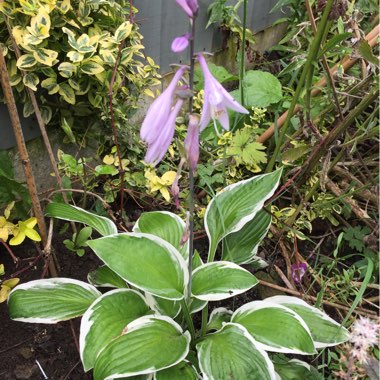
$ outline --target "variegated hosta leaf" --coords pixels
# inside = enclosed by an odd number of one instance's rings
[[[239,231],[247,223],[254,218],[257,212],[262,209],[264,202],[273,195],[278,184],[282,173],[282,169],[270,173],[256,176],[247,180],[244,180],[228,186],[221,191],[212,199],[207,208],[205,215],[205,228],[210,242],[209,253],[209,261],[213,261],[214,255],[218,244],[224,237],[233,232]]]
[[[88,274],[87,278],[89,283],[97,287],[121,288],[128,288],[127,282],[105,265],[96,269]]]
[[[244,327],[231,323],[226,323],[222,329],[213,334],[209,334],[197,344],[199,365],[203,375],[203,380],[227,380],[233,379],[272,380],[276,379],[273,365],[266,352],[259,347]]]
[[[249,263],[256,258],[258,246],[266,235],[271,224],[271,215],[262,208],[255,216],[252,220],[245,224],[243,228],[236,232],[230,234],[225,237],[223,243],[223,254],[222,259],[224,260],[233,262],[237,264],[244,264]]]
[[[297,359],[293,359],[285,363],[274,363],[276,373],[279,375],[280,380],[293,380],[297,379],[308,380],[323,380],[323,378],[314,367],[310,366],[308,363],[301,361]]]
[[[160,371],[159,371],[154,374],[154,380],[195,380],[199,379],[198,373],[194,367],[189,363],[184,361],[174,366]]]
[[[82,315],[88,308],[101,294],[96,288],[91,285],[81,281],[65,278],[52,278],[32,281],[22,284],[13,289],[9,296],[8,301],[9,312],[10,318],[19,321],[33,323],[44,323],[51,324],[77,317]]]
[[[216,308],[211,312],[208,323],[207,324],[207,330],[217,330],[221,329],[224,323],[227,323],[231,321],[231,319],[233,312],[225,308],[221,307],[220,308]]]
[[[112,235],[117,233],[117,229],[114,223],[110,219],[103,217],[97,215],[84,210],[78,207],[61,203],[51,203],[46,206],[45,212],[46,216],[53,217],[60,219],[82,223],[87,225],[93,228],[103,236]]]
[[[146,293],[145,294],[146,301],[150,308],[160,315],[169,316],[167,317],[173,318],[173,319],[177,317],[181,310],[181,304],[179,301],[175,301],[166,299],[151,295],[152,294]]]
[[[133,286],[159,297],[174,300],[182,300],[185,294],[185,290],[189,280],[187,266],[185,261],[179,252],[173,246],[162,239],[153,235],[138,233],[124,233],[89,241],[87,244],[106,265]]]
[[[138,319],[127,325],[125,334],[111,341],[100,353],[96,361],[94,369],[94,380],[110,380],[115,378],[128,377],[136,375],[153,373],[160,370],[174,366],[184,360],[187,355],[189,350],[190,336],[188,332],[183,333],[182,328],[174,321],[168,317],[146,316]]]
[[[92,368],[99,353],[110,341],[121,335],[124,329],[128,324],[136,319],[148,314],[150,310],[141,294],[133,290],[127,289],[119,289],[108,292],[96,300],[85,313],[82,318],[80,332],[80,354],[83,365],[86,372]]]
[[[230,321],[243,325],[262,348],[267,351],[285,353],[290,353],[304,355],[308,355],[316,353],[312,338],[309,329],[303,320],[293,311],[283,306],[266,301],[254,301],[244,305],[235,311]]]
[[[349,339],[349,332],[342,326],[327,315],[327,314],[316,308],[311,306],[304,301],[296,297],[286,296],[275,296],[266,299],[266,301],[285,306],[286,307],[292,310],[301,317],[309,328],[316,348],[322,348],[336,345],[344,342]]]
[[[206,301],[216,301],[226,299],[242,293],[248,290],[257,284],[258,282],[255,276],[243,268],[231,262],[220,261],[218,262],[208,263],[198,268],[193,272],[192,287],[192,295],[196,298]]]
[[[187,260],[188,256],[188,243],[181,245],[181,240],[185,231],[185,223],[180,217],[173,213],[164,211],[158,211],[156,212],[149,212],[143,213],[137,221],[133,229],[134,232],[148,233],[159,237],[165,240],[174,246]]]

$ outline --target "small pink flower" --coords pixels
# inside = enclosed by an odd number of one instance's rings
[[[176,0],[177,4],[180,5],[185,12],[188,16],[188,17],[193,18],[197,13],[199,8],[198,1],[196,0]]]
[[[206,61],[202,54],[198,54],[198,61],[200,64],[203,72],[205,85],[204,86],[204,101],[200,123],[200,127],[201,131],[208,125],[211,119],[218,120],[225,130],[229,130],[229,118],[227,110],[228,108],[240,113],[248,114],[249,112],[235,100],[213,76],[209,70]]]
[[[298,284],[302,282],[302,278],[303,278],[307,271],[307,267],[306,263],[297,263],[299,264],[295,264],[291,265],[291,271],[294,282]]]
[[[184,142],[189,167],[194,173],[196,169],[199,157],[199,136],[200,130],[199,125],[199,121],[198,117],[194,115],[189,115],[189,124],[188,128],[187,135]]]
[[[190,38],[191,37],[190,33],[187,33],[183,35],[174,39],[171,46],[171,50],[175,53],[179,53],[183,51],[188,47]]]

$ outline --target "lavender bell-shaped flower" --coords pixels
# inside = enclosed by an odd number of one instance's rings
[[[194,115],[189,115],[189,124],[188,128],[187,135],[184,142],[188,163],[190,169],[195,172],[197,165],[199,157],[199,135],[200,131],[199,126],[199,121],[198,117]]]
[[[189,45],[190,40],[191,36],[190,33],[187,33],[183,35],[175,38],[172,43],[171,48],[171,50],[175,53],[179,53],[185,50]]]
[[[174,96],[177,84],[181,77],[182,77],[186,67],[181,67],[174,76],[171,82],[167,88],[150,106],[141,127],[140,134],[141,139],[148,144],[148,148],[145,159],[146,162],[156,164],[160,161],[165,154],[169,146],[174,133],[175,125],[175,120],[183,103],[182,99],[178,101],[172,110]]]
[[[235,100],[213,76],[209,70],[205,59],[202,54],[198,54],[198,61],[200,64],[203,72],[205,85],[204,86],[204,101],[200,123],[200,129],[203,130],[209,123],[211,119],[218,120],[225,130],[229,130],[229,118],[227,110],[228,108],[240,113],[248,114],[249,112]]]
[[[188,17],[193,18],[195,17],[197,13],[199,8],[198,1],[196,0],[176,0],[177,4],[180,5],[185,12],[188,16]]]

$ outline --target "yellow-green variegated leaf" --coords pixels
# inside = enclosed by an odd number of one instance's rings
[[[63,83],[59,84],[59,89],[58,93],[62,96],[65,101],[70,104],[75,105],[76,101],[76,97],[74,91],[68,83]]]
[[[256,176],[252,178],[238,182],[228,186],[220,191],[211,201],[207,207],[204,219],[206,232],[209,239],[209,261],[213,261],[218,244],[222,239],[231,233],[236,232],[243,228],[245,224],[252,220],[260,209],[261,210],[264,204],[274,193],[277,187],[282,173],[282,168],[271,173]]]
[[[104,347],[114,339],[122,335],[124,328],[130,323],[136,319],[148,314],[151,312],[142,295],[136,291],[128,289],[118,289],[106,293],[95,301],[88,309],[83,316],[81,321],[80,336],[80,355],[85,371],[87,371],[94,367],[95,362],[98,355]]]
[[[342,326],[331,318],[325,313],[302,300],[296,297],[286,296],[275,296],[266,299],[266,301],[285,306],[286,307],[292,310],[301,317],[309,328],[316,348],[323,348],[340,344],[346,342],[349,337],[349,332]]]
[[[17,61],[17,67],[23,70],[27,70],[36,65],[37,61],[33,55],[34,54],[25,54],[21,56],[20,56]]]
[[[88,308],[101,294],[95,287],[84,282],[72,279],[64,278],[56,278],[52,279],[47,279],[31,281],[20,285],[13,289],[9,296],[8,303],[10,318],[19,321],[34,323],[44,323],[51,324],[77,317],[83,315]]]
[[[48,78],[42,81],[41,83],[41,87],[47,89],[49,94],[52,95],[58,92],[59,90],[59,86],[55,77],[51,77],[53,78]]]
[[[25,47],[27,50],[31,50],[30,45],[36,46],[42,43],[43,41],[43,39],[37,37],[31,34],[26,32],[23,37],[23,39],[21,45]]]
[[[69,29],[65,27],[63,27],[62,30],[68,37],[68,42],[71,47],[76,50],[77,49],[77,45],[75,36],[74,32]]]
[[[99,53],[100,56],[104,62],[112,66],[115,64],[116,60],[114,53],[112,51],[104,49],[101,49]]]
[[[63,0],[57,4],[57,8],[61,13],[66,14],[71,8],[71,0]]]
[[[31,26],[27,27],[27,29],[31,35],[35,36],[37,38],[44,39],[48,38],[50,34],[49,35],[51,24],[51,22],[50,17],[45,8],[41,6],[36,16],[32,17],[31,22]]]
[[[250,335],[244,327],[233,323],[226,323],[221,330],[211,334],[206,335],[196,346],[197,348],[199,365],[204,379],[213,380],[228,380],[232,379],[241,380],[276,380],[276,377],[273,364],[266,353]]]
[[[126,377],[152,373],[171,367],[183,361],[186,357],[189,351],[190,335],[187,331],[184,333],[180,325],[170,318],[166,317],[152,316],[144,316],[128,324],[125,329],[126,333],[110,342],[100,353],[96,360],[94,370],[94,380],[101,380]]]
[[[84,54],[80,53],[76,51],[71,51],[67,53],[67,57],[74,63],[76,63],[81,62],[84,58]]]
[[[252,336],[264,350],[272,352],[297,354],[304,355],[311,355],[316,353],[315,347],[311,335],[309,328],[301,317],[292,310],[284,306],[266,300],[264,301],[255,301],[245,304],[234,312],[231,321],[234,323],[240,324],[245,327]]]
[[[33,55],[36,60],[40,63],[48,66],[52,66],[56,63],[57,63],[58,52],[48,49],[38,49],[33,52]]]
[[[37,91],[37,86],[39,83],[39,78],[35,73],[31,72],[29,72],[23,77],[23,81],[24,85],[28,87],[34,91]]]
[[[104,71],[104,67],[93,59],[88,59],[84,61],[83,61],[80,67],[80,70],[84,73],[89,75],[93,75],[101,73]]]
[[[132,30],[133,26],[132,22],[126,21],[119,26],[115,33],[115,39],[117,43],[120,43],[129,36]]]
[[[46,106],[42,106],[44,107],[41,107],[41,116],[45,124],[47,125],[50,121],[52,117],[52,111],[51,107]]]
[[[69,78],[73,76],[76,73],[77,67],[73,64],[69,62],[62,62],[58,67],[58,71],[59,71],[61,76],[65,78]]]
[[[79,53],[84,54],[91,53],[95,51],[95,47],[90,44],[90,38],[87,34],[83,34],[77,39],[76,44],[76,49]]]

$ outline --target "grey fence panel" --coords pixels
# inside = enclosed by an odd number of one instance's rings
[[[139,10],[136,19],[140,26],[140,30],[143,36],[147,54],[153,58],[157,64],[159,64],[162,72],[168,72],[171,63],[180,63],[188,61],[186,53],[180,55],[172,53],[170,49],[171,43],[174,38],[187,32],[188,28],[188,21],[186,15],[177,4],[175,0],[136,0],[135,5]],[[207,21],[207,9],[214,0],[198,0],[200,7],[200,11],[197,20],[196,43],[196,51],[208,51],[213,52],[220,48],[222,40],[219,29],[213,26],[206,29]],[[255,32],[259,32],[272,25],[275,21],[281,17],[281,12],[269,13],[278,0],[248,0],[247,19],[247,26]],[[236,4],[237,1],[230,0],[227,4],[231,5]],[[239,12],[242,17],[242,5]]]

